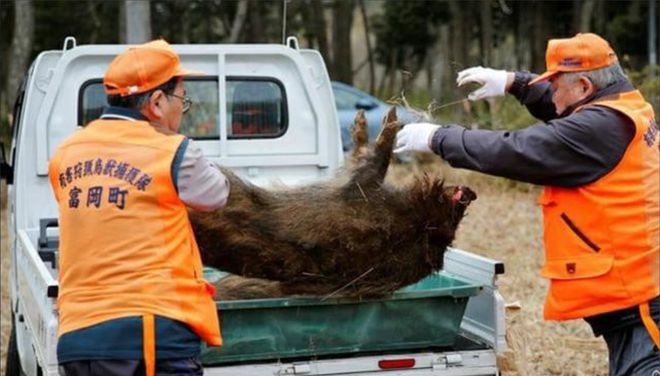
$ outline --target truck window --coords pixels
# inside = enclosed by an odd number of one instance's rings
[[[192,104],[188,112],[183,115],[179,132],[191,138],[205,140],[203,139],[215,140],[219,139],[219,126],[218,115],[219,107],[218,82],[216,77],[199,77],[185,79],[185,84],[186,96],[192,100]]]
[[[272,138],[281,136],[286,132],[287,124],[286,98],[282,84],[278,81],[270,78],[238,78],[227,77],[226,86],[227,110],[227,134],[229,139],[260,138]],[[184,135],[194,139],[208,140],[219,139],[219,130],[220,124],[218,116],[219,102],[217,77],[186,77],[186,94],[193,101],[190,110],[183,116],[180,131]],[[83,126],[100,117],[107,102],[101,79],[94,79],[86,82],[82,85],[79,96],[79,124]]]
[[[227,79],[227,131],[229,138],[267,138],[278,137],[285,133],[287,125],[286,101],[281,83],[265,79]]]
[[[103,87],[101,78],[85,82],[81,88],[79,98],[79,108],[78,125],[86,126],[90,122],[100,117],[105,106],[107,106],[107,99]]]

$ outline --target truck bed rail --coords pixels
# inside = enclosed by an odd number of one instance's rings
[[[504,300],[497,288],[497,276],[504,273],[504,266],[502,262],[457,249],[451,248],[445,253],[444,266],[445,272],[483,286],[483,291],[477,296],[470,298],[461,325],[461,330],[481,340],[485,341],[499,353],[505,351],[507,347],[505,338],[506,330]]]

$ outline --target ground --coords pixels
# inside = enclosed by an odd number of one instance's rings
[[[476,191],[479,197],[468,209],[468,214],[459,228],[454,246],[505,262],[506,273],[499,279],[500,290],[509,306],[507,315],[509,351],[500,359],[504,375],[560,375],[564,376],[597,375],[604,376],[608,374],[606,348],[601,338],[594,338],[587,324],[580,320],[563,323],[542,321],[542,305],[547,283],[538,273],[543,258],[541,213],[535,201],[540,189],[530,186],[510,183],[504,180],[445,168],[442,172],[451,184],[467,184]],[[2,288],[1,315],[1,374],[4,375],[6,348],[10,329],[9,290],[7,279],[10,260],[7,239],[6,188],[2,182],[0,197],[1,218],[1,284]],[[387,179],[401,179],[400,175],[394,174]],[[437,166],[440,162],[434,161],[430,165]]]

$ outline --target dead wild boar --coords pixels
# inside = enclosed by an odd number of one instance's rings
[[[211,213],[191,212],[190,217],[204,264],[244,277],[264,279],[281,282],[276,286],[284,295],[349,296],[369,297],[385,294],[417,281],[442,267],[444,250],[452,241],[466,208],[477,196],[467,187],[444,186],[440,179],[427,176],[419,177],[412,186],[399,189],[383,183],[392,155],[392,148],[399,125],[393,107],[383,120],[381,131],[373,146],[367,147],[366,121],[362,112],[358,113],[352,132],[354,147],[352,157],[355,163],[346,183],[332,182],[282,190],[270,191],[243,181],[226,168],[221,168],[231,182],[231,192],[226,207]]]

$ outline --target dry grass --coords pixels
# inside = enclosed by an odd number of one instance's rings
[[[456,247],[501,260],[506,264],[506,273],[500,277],[500,289],[506,301],[520,303],[520,308],[515,310],[515,303],[508,313],[508,342],[510,349],[502,358],[500,363],[505,375],[607,375],[607,361],[606,348],[602,339],[593,337],[587,324],[580,320],[565,323],[547,322],[542,321],[542,302],[548,283],[537,274],[542,261],[542,230],[540,209],[535,204],[540,189],[525,185],[511,185],[503,180],[446,168],[438,169],[439,161],[414,167],[416,171],[444,174],[449,183],[470,185],[480,196],[468,209],[468,214],[459,228]],[[2,247],[2,300],[0,304],[2,311],[2,376],[10,326],[9,289],[7,282],[9,255],[7,240],[6,199],[6,189],[3,185],[1,199]],[[408,178],[407,168],[397,167],[388,177],[391,181],[400,181]]]

